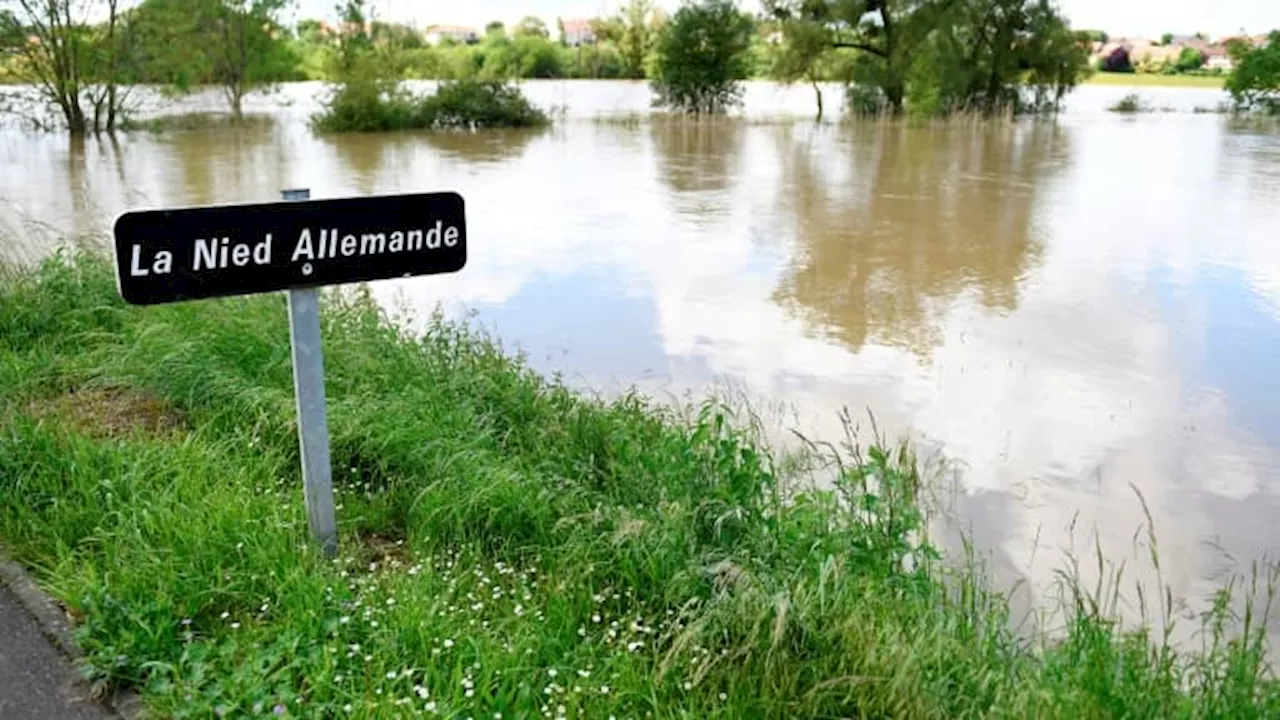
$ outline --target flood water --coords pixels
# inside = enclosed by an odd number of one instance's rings
[[[549,131],[317,137],[304,124],[318,87],[300,84],[252,106],[270,117],[233,129],[128,135],[110,143],[0,131],[0,216],[6,258],[34,259],[63,235],[102,233],[125,208],[272,200],[285,187],[310,187],[315,197],[452,189],[468,202],[470,265],[458,276],[378,283],[374,292],[390,306],[469,312],[542,370],[605,392],[634,385],[662,399],[729,391],[761,408],[777,428],[793,426],[813,438],[839,439],[841,408],[865,421],[870,411],[887,436],[912,438],[924,454],[945,458],[947,530],[965,529],[1004,587],[1018,586],[1023,607],[1043,607],[1070,552],[1091,557],[1095,536],[1110,559],[1127,563],[1124,582],[1166,583],[1190,614],[1227,578],[1280,549],[1280,141],[1280,134],[1189,111],[1222,101],[1217,91],[1143,89],[1149,101],[1180,111],[1122,118],[1104,109],[1127,90],[1085,86],[1054,122],[954,122],[914,128],[895,123],[812,124],[812,90],[752,84],[743,117],[707,122],[647,119],[648,90],[639,83],[529,83],[527,93],[562,116]],[[1146,523],[1140,493],[1155,523],[1162,565],[1158,578],[1141,543]]]

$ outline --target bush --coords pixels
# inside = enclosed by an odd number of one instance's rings
[[[1131,93],[1126,95],[1114,105],[1108,108],[1111,112],[1124,113],[1135,113],[1144,112],[1148,109],[1141,97],[1135,93]]]
[[[312,118],[312,126],[319,132],[373,132],[415,129],[468,129],[541,126],[549,123],[549,118],[527,100],[518,88],[505,82],[467,79],[443,83],[433,95],[417,96],[403,89],[396,83],[369,81],[350,81],[337,87],[326,101],[324,110]]]
[[[1204,65],[1205,59],[1204,55],[1200,50],[1190,47],[1186,47],[1181,52],[1174,65],[1177,70],[1181,72],[1188,72],[1198,70]]]
[[[414,122],[417,127],[449,128],[529,127],[549,124],[547,115],[532,105],[516,86],[499,81],[461,80],[442,84],[435,94],[420,100]]]

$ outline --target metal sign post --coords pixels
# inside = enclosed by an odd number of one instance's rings
[[[326,557],[336,556],[337,542],[317,288],[327,285],[458,272],[467,262],[465,206],[462,196],[449,192],[310,201],[310,190],[284,190],[284,202],[128,212],[116,219],[114,244],[118,289],[130,304],[147,305],[287,290],[291,345],[304,493],[311,533]]]
[[[337,555],[337,535],[332,484],[332,471],[327,424],[318,289],[309,287],[288,289],[288,302],[291,348],[305,504],[312,536],[326,558]],[[282,190],[282,198],[287,201],[310,200],[310,189]]]

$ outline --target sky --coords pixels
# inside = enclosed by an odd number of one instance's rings
[[[1215,37],[1244,31],[1253,34],[1280,28],[1280,0],[1059,0],[1059,4],[1075,28],[1101,28],[1113,35],[1133,35],[1158,36],[1166,32],[1183,33],[1205,32]],[[453,24],[479,27],[495,19],[511,24],[528,15],[541,16],[552,26],[556,17],[573,18],[610,14],[621,4],[621,0],[371,0],[378,16],[386,20],[413,23],[424,27],[431,24]],[[299,0],[299,15],[305,17],[331,16],[335,0]],[[672,9],[679,5],[678,0],[658,0],[660,4]],[[760,3],[744,0],[744,7],[756,8]]]

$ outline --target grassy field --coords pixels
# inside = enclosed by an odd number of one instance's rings
[[[922,536],[918,475],[906,449],[844,447],[786,459],[773,456],[727,411],[712,402],[685,414],[630,396],[609,401],[583,396],[536,375],[476,331],[435,317],[422,337],[405,337],[363,294],[330,295],[323,315],[331,429],[342,541],[341,558],[325,562],[310,549],[299,484],[285,304],[278,295],[138,309],[121,305],[105,261],[57,259],[0,283],[0,536],[77,618],[89,676],[101,686],[135,685],[153,715],[166,717],[716,718],[1171,718],[1280,717],[1280,692],[1263,657],[1263,623],[1255,616],[1233,618],[1226,596],[1205,620],[1204,648],[1184,654],[1169,646],[1161,629],[1121,628],[1106,615],[1115,598],[1063,581],[1068,622],[1054,635],[1020,639],[1009,630],[1008,604],[971,569],[948,570]],[[785,493],[782,481],[821,461],[838,477],[834,490]]]
[[[1225,76],[1164,75],[1154,74],[1122,73],[1110,73],[1096,72],[1085,81],[1088,84],[1119,86],[1148,87],[1166,87],[1211,88],[1220,89],[1225,85]]]

